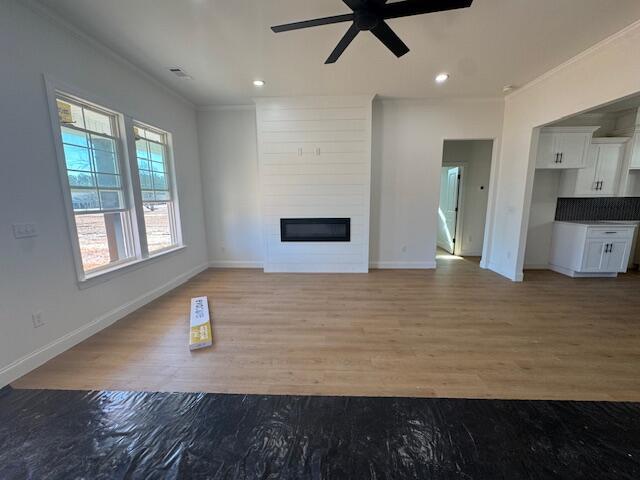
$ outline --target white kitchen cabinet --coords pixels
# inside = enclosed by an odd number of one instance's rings
[[[630,147],[629,145],[630,152],[629,169],[640,169],[640,128],[636,127],[636,129],[630,141]]]
[[[636,225],[604,222],[585,223],[556,221],[554,223],[549,266],[551,270],[573,277],[615,276],[619,273],[626,272],[628,266]]]
[[[560,197],[572,197],[615,196],[618,191],[620,172],[624,154],[624,149],[627,138],[618,138],[606,137],[604,138],[594,138],[589,148],[585,167],[581,169],[563,171],[561,179],[560,192]]]
[[[583,168],[586,163],[586,157],[588,148],[593,134],[599,127],[591,126],[585,127],[546,127],[541,130],[538,145],[536,164],[536,168],[553,169],[572,169]]]

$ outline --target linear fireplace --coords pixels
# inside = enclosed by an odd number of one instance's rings
[[[281,242],[350,242],[350,218],[282,218],[280,220]]]

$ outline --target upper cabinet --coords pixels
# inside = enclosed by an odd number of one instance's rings
[[[551,169],[573,169],[584,168],[587,164],[587,155],[593,134],[599,127],[597,126],[588,126],[584,127],[551,127],[543,128],[540,134],[536,163],[536,168]]]
[[[640,169],[640,128],[637,128],[635,131],[633,136],[630,141],[629,148],[629,155],[630,159],[629,168],[632,169]]]
[[[573,197],[614,196],[618,193],[620,173],[624,155],[624,149],[627,138],[618,138],[606,137],[604,138],[594,138],[589,146],[587,158],[584,168],[563,172],[560,185],[560,197]]]

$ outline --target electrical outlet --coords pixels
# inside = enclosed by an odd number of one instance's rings
[[[36,328],[43,326],[45,323],[43,319],[42,312],[43,311],[37,311],[33,313],[32,314],[32,319],[33,327]]]
[[[22,238],[34,237],[38,236],[37,228],[35,223],[27,223],[23,224],[12,224],[14,237],[17,239]]]

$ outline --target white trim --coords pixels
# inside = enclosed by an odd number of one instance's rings
[[[6,366],[0,369],[0,388],[12,382],[86,339],[95,334],[164,294],[174,289],[208,268],[208,264],[204,263],[174,278],[168,282],[112,310],[75,330],[68,333],[39,349],[26,355]]]
[[[55,12],[49,7],[35,0],[26,0],[24,3],[32,12],[56,24],[89,45],[112,59],[132,70],[165,92],[192,109],[196,109],[195,104],[190,101],[175,90],[167,85],[156,77],[101,42],[86,32],[71,23]]]
[[[59,81],[44,73],[44,80],[61,187],[67,220],[70,241],[79,288],[85,288],[110,279],[131,269],[139,268],[140,264],[149,260],[160,258],[164,255],[185,249],[179,206],[179,194],[177,188],[172,136],[170,132],[135,119],[126,112],[114,107],[111,103],[71,85]],[[118,124],[117,150],[118,162],[123,180],[123,193],[127,200],[127,210],[131,222],[133,247],[135,252],[135,257],[128,258],[95,271],[85,272],[82,260],[75,218],[76,213],[73,208],[71,197],[71,188],[68,181],[66,162],[61,133],[57,104],[57,99],[60,94],[68,96],[78,102],[91,104],[114,115]],[[136,125],[156,130],[164,134],[166,138],[165,148],[167,173],[170,181],[172,215],[175,223],[174,232],[177,244],[157,252],[149,252],[147,242],[141,190],[137,165],[136,146],[132,128]]]
[[[213,260],[209,262],[209,268],[235,268],[258,269],[263,268],[263,261],[244,261],[222,260]]]
[[[605,47],[611,43],[626,35],[628,33],[636,29],[640,29],[640,20],[637,20],[631,24],[583,51],[552,69],[547,71],[546,72],[505,96],[505,99],[510,99],[525,91],[568,67],[573,64]]]
[[[88,276],[83,280],[78,282],[79,289],[85,289],[105,282],[113,278],[129,273],[147,265],[154,263],[172,254],[180,252],[186,249],[186,245],[180,245],[157,252],[147,257],[137,259],[124,263],[116,265],[111,268],[101,270],[97,272],[92,276]]]
[[[523,282],[524,275],[522,271],[514,273],[510,272],[504,270],[496,264],[492,262],[485,263],[483,267],[482,262],[481,263],[481,268],[488,269],[512,281],[517,282]]]
[[[369,267],[373,269],[436,269],[436,261],[370,261]]]

